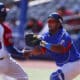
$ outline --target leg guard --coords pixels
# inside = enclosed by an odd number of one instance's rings
[[[52,73],[50,77],[50,80],[64,80],[64,74],[63,73],[60,69],[58,70],[57,71]]]

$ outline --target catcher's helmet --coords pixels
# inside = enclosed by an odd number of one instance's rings
[[[53,18],[61,23],[63,22],[63,18],[57,13],[52,13],[47,17],[49,18]]]
[[[6,9],[4,3],[0,2],[0,18],[5,18],[7,14]]]

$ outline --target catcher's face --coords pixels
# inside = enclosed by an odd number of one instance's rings
[[[56,20],[52,18],[48,18],[48,23],[49,31],[52,33],[56,32],[58,30],[60,26],[60,25],[59,21]]]

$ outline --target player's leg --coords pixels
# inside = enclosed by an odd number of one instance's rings
[[[16,80],[14,78],[6,76],[7,75],[3,75],[2,78],[2,80]]]
[[[8,62],[8,58],[6,57],[7,58],[3,57],[0,57],[0,74],[5,74],[8,70],[8,64],[9,66]]]
[[[64,74],[65,80],[72,80],[80,74],[80,60],[77,61],[65,64],[62,68],[61,68]]]
[[[52,73],[50,77],[50,80],[64,80],[64,75],[62,71],[63,70],[58,69],[57,71]]]
[[[10,60],[9,67],[9,71],[5,74],[8,76],[15,78],[17,80],[28,80],[28,76],[27,75],[24,71],[20,66],[20,65],[16,63],[16,61],[11,58]]]
[[[5,80],[13,80],[9,78],[10,79],[7,79],[6,75],[4,75],[8,72],[9,68],[9,57],[11,56],[5,56],[6,54],[6,52],[4,56],[3,57],[4,52],[2,55],[0,53],[0,71],[1,79]]]

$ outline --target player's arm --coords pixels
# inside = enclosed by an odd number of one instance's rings
[[[45,53],[43,49],[44,48],[41,48],[37,46],[35,47],[33,48],[35,49],[29,50],[24,49],[22,50],[24,57],[29,58],[29,57],[35,55],[33,56],[42,55]]]
[[[31,53],[36,56],[37,55],[44,55],[46,51],[46,48],[40,46],[36,46],[36,48],[35,46]]]
[[[13,43],[12,45],[6,47],[6,48],[11,55],[16,55],[14,56],[18,55],[23,56],[23,52],[14,47]]]
[[[48,43],[42,40],[38,45],[39,46],[34,47],[33,50],[32,50],[29,52],[27,53],[32,56],[32,55],[36,55],[34,56],[39,55],[44,55],[46,52],[46,50],[51,50],[52,52],[59,53],[60,55],[60,53],[64,54],[64,53],[68,52],[71,47],[71,42],[69,42],[68,41],[67,46],[64,46],[60,44],[55,45],[53,44]],[[25,55],[26,55],[26,54],[25,53]]]
[[[56,53],[64,53],[68,52],[71,47],[71,43],[70,40],[67,44],[67,46],[63,46],[62,44],[51,44],[44,41],[43,41],[39,44],[44,47],[45,47],[45,48],[50,50]]]
[[[25,42],[26,42],[26,45],[34,47],[34,49],[33,49],[33,55],[34,53],[38,53],[39,52],[41,53],[40,51],[42,51],[43,48],[45,48],[45,49],[43,53],[45,53],[46,50],[51,50],[53,52],[61,54],[60,53],[66,53],[67,51],[69,51],[70,48],[71,48],[71,39],[69,39],[68,37],[65,37],[64,42],[62,41],[59,44],[52,44],[42,40],[39,37],[36,36],[34,36],[34,34],[29,34],[25,36]],[[39,46],[36,49],[35,46]],[[40,48],[41,47],[41,48]],[[40,48],[40,49],[39,48]]]
[[[44,41],[41,41],[40,44],[40,46],[38,46],[34,47],[34,48],[31,53],[32,55],[36,55],[45,54],[47,49],[53,51],[51,52],[59,53],[63,53],[61,54],[68,52],[71,47],[71,43],[69,42],[65,48],[63,45],[59,44],[56,45],[48,43]]]

